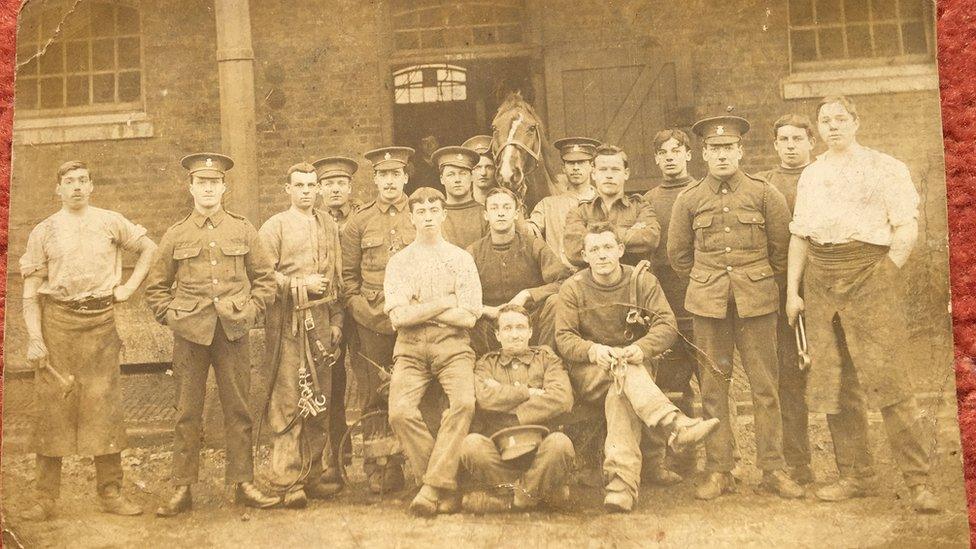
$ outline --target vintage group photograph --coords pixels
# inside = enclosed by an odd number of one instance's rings
[[[1,526],[7,547],[622,547],[841,546],[966,547],[969,539],[950,322],[947,211],[934,0],[370,0],[23,0],[18,17],[3,382]]]

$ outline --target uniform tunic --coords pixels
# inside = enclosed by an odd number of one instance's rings
[[[42,337],[48,350],[48,363],[64,376],[75,375],[76,389],[67,399],[61,398],[62,386],[48,369],[39,370],[35,378],[34,425],[31,442],[32,451],[45,456],[115,454],[126,446],[120,387],[119,356],[121,344],[116,328],[113,306],[98,310],[76,311],[58,303],[112,295],[113,289],[122,282],[122,250],[138,251],[147,229],[134,224],[118,213],[89,206],[81,216],[60,210],[32,228],[24,255],[20,259],[20,271],[24,278],[35,276],[44,279],[38,292],[47,298],[41,302]]]
[[[330,326],[342,327],[342,307],[339,294],[341,283],[340,247],[338,227],[329,214],[315,210],[310,216],[290,208],[273,216],[259,229],[259,235],[269,253],[275,272],[278,290],[277,299],[268,309],[265,331],[265,362],[270,372],[276,372],[270,390],[259,394],[269,394],[268,419],[272,432],[271,483],[280,489],[295,484],[299,487],[320,477],[322,466],[322,453],[331,436],[342,436],[327,430],[322,415],[296,422],[288,431],[283,432],[294,419],[300,394],[298,371],[304,362],[307,369],[314,367],[304,358],[299,338],[294,333],[294,301],[290,289],[294,279],[313,274],[322,274],[328,281],[328,290],[323,294],[309,294],[309,300],[326,298],[332,300],[309,309],[315,322],[315,337],[330,351]],[[326,407],[331,410],[342,402],[334,402],[331,389],[332,371],[325,365],[316,368],[320,393],[330,397]]]
[[[461,248],[465,248],[488,234],[488,225],[484,218],[484,206],[473,200],[458,204],[445,204],[444,207],[447,217],[443,225],[443,236],[445,240]]]
[[[337,224],[340,232],[342,231],[346,223],[351,217],[355,213],[362,209],[363,205],[359,200],[351,198],[342,206],[338,208],[328,208],[327,212]]]
[[[229,485],[253,480],[252,422],[249,410],[250,372],[248,333],[274,296],[276,285],[273,267],[253,225],[245,218],[220,209],[206,217],[195,209],[191,214],[168,229],[164,235],[147,278],[146,301],[159,322],[169,326],[174,332],[173,368],[176,386],[178,415],[174,433],[173,480],[176,485],[192,484],[199,479],[199,459],[203,411],[209,370],[213,366],[224,419],[227,454],[225,480]]]
[[[684,306],[692,314],[696,345],[703,350],[699,358],[703,406],[705,417],[720,419],[719,427],[706,442],[706,471],[711,472],[729,472],[734,466],[732,432],[729,416],[728,394],[734,350],[738,349],[752,391],[756,422],[757,466],[766,472],[784,468],[782,448],[782,421],[778,394],[777,315],[780,307],[779,290],[774,275],[782,277],[785,273],[789,236],[787,203],[780,192],[764,181],[737,171],[724,181],[710,174],[699,182],[688,186],[676,199],[669,228],[668,255],[676,272],[690,277]]]
[[[620,262],[634,266],[642,259],[649,259],[658,245],[660,236],[660,228],[653,209],[638,195],[625,195],[608,205],[600,195],[590,200],[581,201],[578,207],[571,210],[567,216],[564,240],[565,253],[572,264],[578,267],[586,267],[582,256],[583,244],[588,225],[595,222],[608,222],[617,228],[622,242],[625,246],[625,253]]]
[[[474,385],[473,376],[474,356],[466,329],[447,325],[432,320],[420,325],[399,327],[394,353],[395,361],[390,385],[389,406],[389,421],[400,442],[417,479],[435,488],[456,489],[460,446],[469,429],[474,410]],[[400,306],[430,302],[446,296],[455,296],[458,307],[466,310],[476,317],[481,315],[482,303],[481,286],[473,259],[467,252],[441,239],[437,244],[428,245],[415,241],[390,259],[384,286],[387,313]],[[421,399],[436,379],[450,402],[442,417],[436,441],[424,421],[420,408]]]
[[[529,463],[524,465],[503,461],[498,450],[489,437],[501,429],[516,425],[548,425],[572,408],[573,396],[571,384],[561,360],[548,346],[532,347],[518,354],[503,350],[491,352],[479,359],[475,367],[475,389],[477,408],[472,433],[466,436],[461,449],[461,461],[473,481],[475,487],[495,486],[513,483],[522,475],[522,488],[531,496],[544,496],[554,492],[566,482],[575,455],[571,441],[562,432],[553,432],[545,437]],[[528,388],[543,389],[545,394],[530,396]]]
[[[577,193],[569,192],[559,195],[546,197],[539,201],[533,209],[527,222],[535,234],[544,238],[548,245],[567,266],[576,269],[567,257],[564,247],[565,228],[569,212],[577,208],[582,200],[588,200],[596,197],[596,191],[591,185],[587,185]]]
[[[595,280],[589,268],[579,272],[566,281],[560,290],[556,308],[556,340],[560,354],[566,361],[578,401],[603,402],[607,424],[603,466],[606,479],[618,478],[623,481],[631,495],[636,499],[640,483],[641,457],[640,443],[643,427],[654,427],[677,409],[655,383],[648,371],[655,357],[669,348],[677,336],[675,319],[662,290],[653,275],[642,271],[636,278],[632,267],[623,264],[621,276],[616,283],[605,285]],[[594,344],[622,347],[636,344],[644,353],[644,364],[627,364],[623,382],[616,388],[608,372],[603,368],[589,361],[588,353]],[[650,318],[650,325],[644,328],[626,323],[627,312],[635,305]]]

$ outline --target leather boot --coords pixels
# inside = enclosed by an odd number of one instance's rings
[[[794,499],[801,498],[804,494],[804,490],[782,470],[775,470],[773,471],[764,471],[762,480],[760,486],[764,491],[778,495],[783,498],[790,499]]]
[[[838,480],[831,484],[822,487],[815,491],[815,495],[819,500],[830,502],[842,501],[853,498],[867,497],[875,494],[875,489],[873,485],[874,478],[858,478],[842,476]]]
[[[284,494],[281,503],[284,508],[293,509],[301,509],[307,507],[308,501],[307,495],[303,489],[294,489]]]
[[[789,470],[789,475],[798,485],[807,485],[815,482],[816,478],[809,464],[790,467]]]
[[[680,483],[684,480],[682,476],[665,467],[663,463],[657,463],[646,468],[642,473],[641,477],[642,483],[646,483],[659,486],[671,486]]]
[[[607,485],[604,502],[604,506],[608,513],[618,513],[631,512],[635,503],[635,499],[630,493],[625,483],[615,476]]]
[[[669,445],[674,452],[679,453],[684,452],[691,448],[695,447],[711,434],[719,426],[719,419],[715,418],[704,420],[700,418],[692,418],[679,414],[674,423],[674,430],[669,441]]]
[[[735,481],[731,473],[725,472],[711,472],[707,477],[696,489],[695,498],[703,500],[712,500],[726,493],[734,493],[736,489]]]
[[[409,506],[409,510],[413,515],[429,517],[437,514],[438,500],[438,493],[437,489],[426,484],[421,487],[419,492],[411,502]]]
[[[377,494],[381,494],[399,491],[404,488],[404,478],[401,462],[390,462],[383,466],[376,465],[376,467],[369,476],[369,489],[371,493]]]
[[[235,492],[235,502],[249,507],[266,509],[274,506],[281,502],[281,498],[267,495],[264,493],[251,482],[242,482],[237,485]]]
[[[127,516],[135,516],[143,514],[142,508],[130,501],[122,495],[118,486],[112,484],[107,487],[104,492],[98,496],[99,505],[102,511],[106,513]]]
[[[189,485],[177,486],[175,493],[171,499],[163,505],[157,508],[156,515],[160,517],[172,517],[191,509],[192,505],[192,497]]]

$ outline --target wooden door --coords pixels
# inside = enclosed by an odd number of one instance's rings
[[[688,128],[693,122],[694,114],[689,56],[683,53],[671,53],[647,42],[628,42],[608,45],[585,45],[585,49],[556,48],[546,51],[545,61],[549,132],[551,139],[572,136],[588,136],[621,147],[627,152],[631,174],[628,191],[647,190],[659,178],[651,144],[654,134],[661,129],[672,127]]]

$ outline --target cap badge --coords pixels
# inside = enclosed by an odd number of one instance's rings
[[[575,152],[579,152],[581,149],[579,144],[575,144],[574,146],[573,144],[572,151]]]
[[[208,167],[208,168],[213,166],[213,159],[208,157],[205,162],[206,167]]]
[[[724,126],[719,125],[719,126],[716,127],[716,134],[719,135],[724,135],[725,131]]]
[[[390,160],[391,158],[391,154],[388,152],[386,152],[384,156],[385,161],[386,160]]]
[[[463,159],[463,155],[459,153],[455,155],[457,160],[461,160]]]

